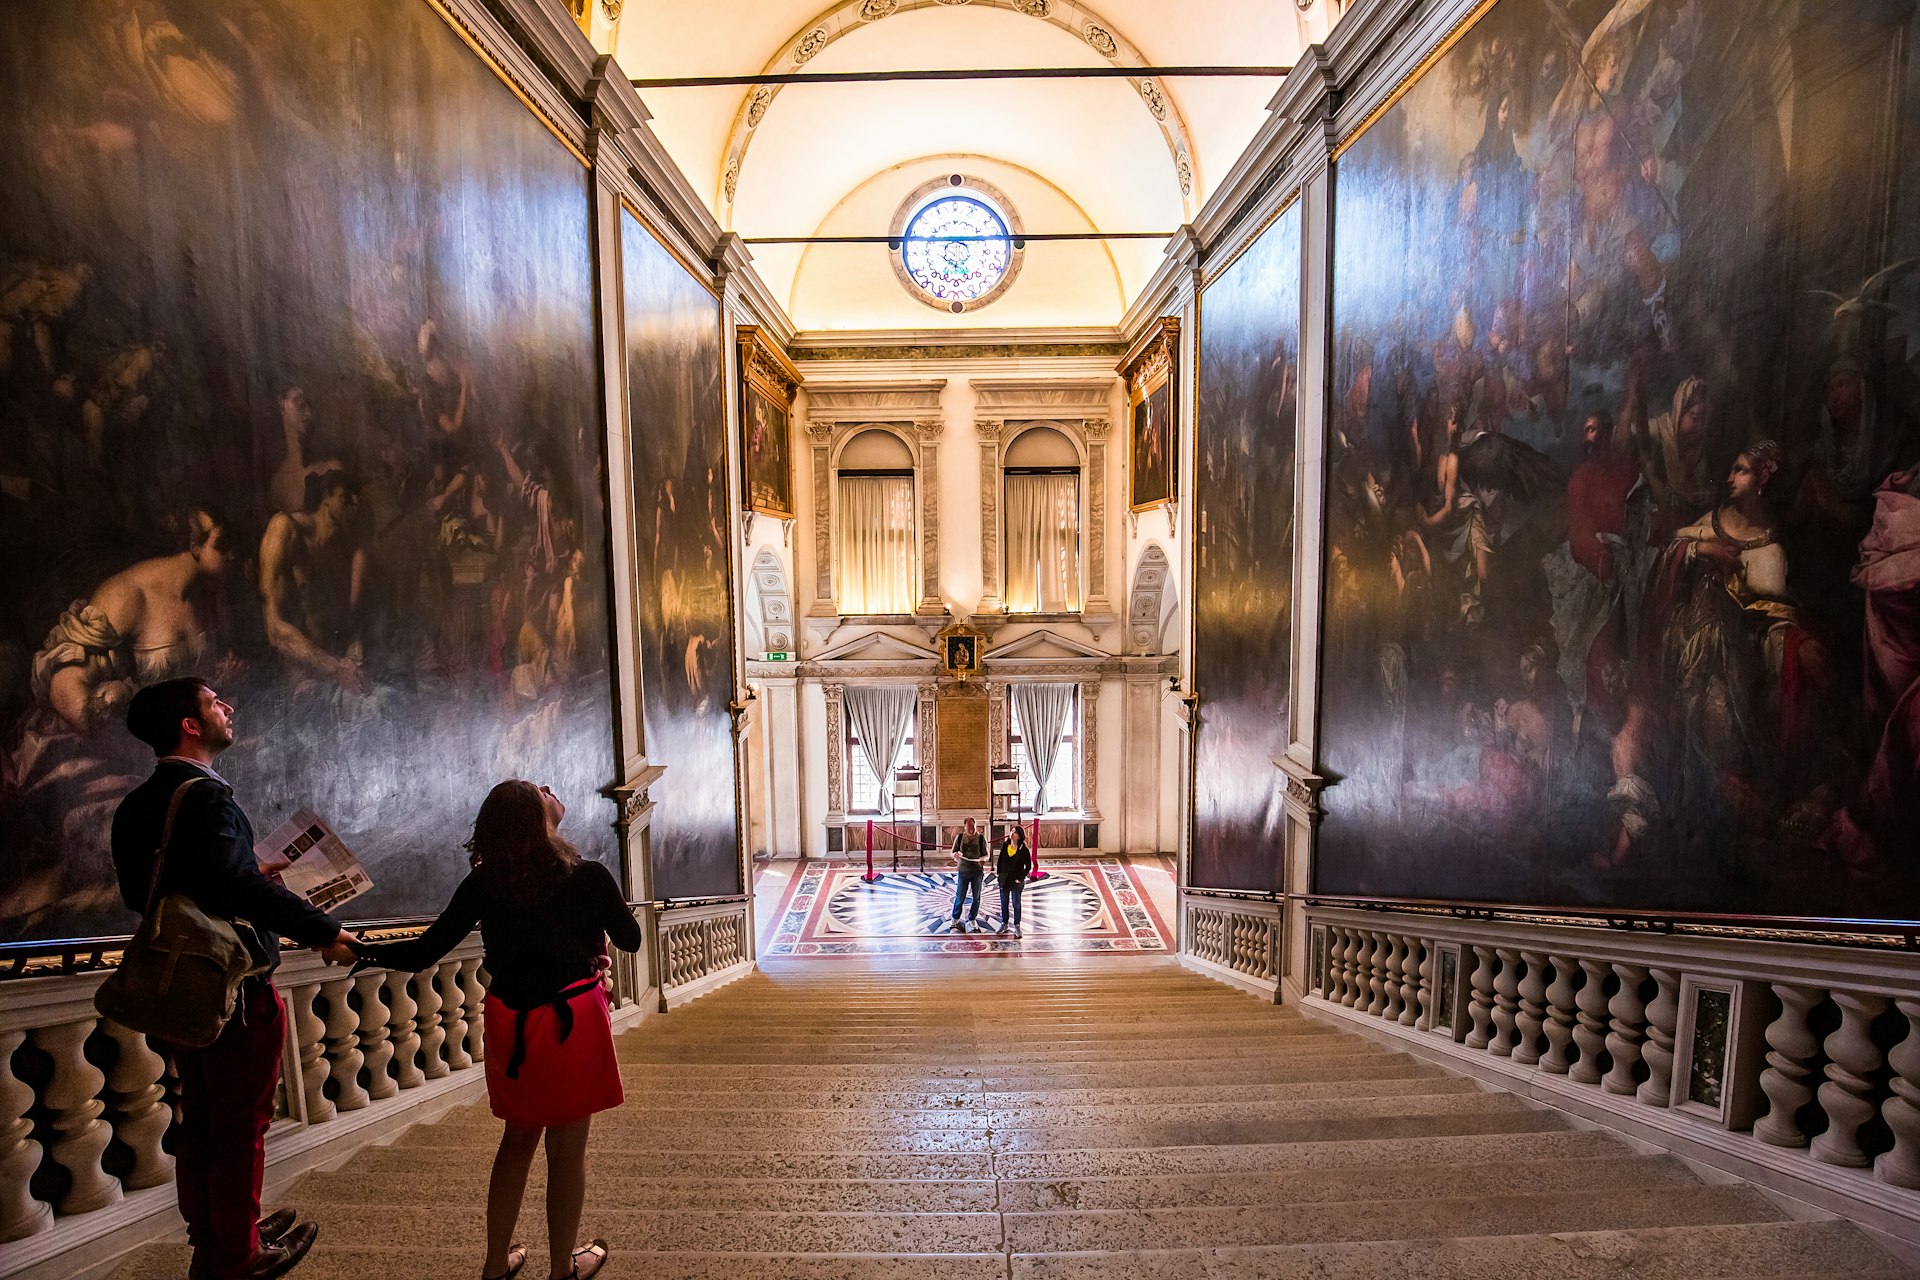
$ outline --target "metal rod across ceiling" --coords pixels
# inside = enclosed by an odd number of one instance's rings
[[[1148,67],[1085,66],[987,69],[940,69],[843,72],[800,72],[746,75],[632,78],[633,86],[641,90],[674,88],[851,84],[923,81],[1019,80],[1028,79],[1116,79],[1222,77],[1253,78],[1275,78],[1285,76],[1293,68],[1285,66],[1182,66]]]
[[[898,247],[903,241],[950,242],[998,242],[1011,239],[1017,249],[1029,242],[1097,241],[1106,240],[1164,240],[1176,233],[1143,231],[1113,232],[1086,232],[995,235],[884,235],[743,237],[741,242],[749,246],[759,245],[876,244]]]

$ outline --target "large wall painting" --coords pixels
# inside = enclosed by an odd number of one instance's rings
[[[1127,383],[1130,413],[1129,509],[1135,513],[1168,505],[1174,501],[1179,443],[1175,407],[1178,390],[1178,344],[1180,327],[1177,318],[1162,318],[1121,364],[1120,371]]]
[[[1500,0],[1337,160],[1334,409],[1330,439],[1322,744],[1329,776],[1315,882],[1319,891],[1772,915],[1916,918],[1920,909],[1920,479],[1920,84],[1915,3],[1718,5],[1703,0]]]
[[[513,775],[548,783],[574,807],[567,833],[592,857],[616,856],[599,790],[613,779],[603,491],[585,169],[427,4],[364,0],[78,0],[0,8],[0,529],[8,551],[0,601],[0,941],[112,935],[133,926],[114,891],[106,840],[113,807],[152,762],[121,726],[126,699],[143,684],[186,673],[205,675],[237,708],[238,744],[220,763],[262,831],[309,804],[329,819],[370,868],[378,888],[349,909],[356,918],[436,912],[468,868],[461,844],[490,785]]]
[[[622,221],[627,369],[635,512],[639,623],[646,751],[649,762],[667,766],[667,773],[650,788],[649,842],[655,898],[736,894],[742,887],[736,796],[736,766],[729,705],[735,693],[724,383],[726,359],[718,300],[628,211]]]
[[[1200,301],[1196,451],[1196,546],[1194,568],[1194,686],[1200,697],[1193,747],[1195,776],[1190,884],[1211,889],[1280,888],[1285,825],[1280,775],[1273,762],[1288,746],[1290,691],[1288,668],[1293,612],[1294,484],[1300,290],[1300,215],[1297,202],[1282,213],[1239,258],[1205,286]]]

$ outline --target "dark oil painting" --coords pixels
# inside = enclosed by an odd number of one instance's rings
[[[1172,500],[1176,442],[1172,431],[1173,379],[1166,378],[1133,405],[1131,431],[1130,507],[1136,511],[1162,505]]]
[[[120,935],[135,924],[115,893],[106,839],[116,802],[151,769],[152,755],[123,729],[126,701],[140,686],[189,673],[205,676],[236,709],[237,743],[218,763],[261,833],[309,805],[335,826],[377,885],[348,909],[358,919],[437,912],[469,867],[461,845],[491,784],[518,775],[549,785],[573,807],[566,833],[590,856],[611,861],[610,808],[594,796],[613,772],[603,553],[606,536],[584,169],[426,4],[348,0],[82,0],[0,7],[0,529],[8,550],[0,604],[0,941]]]
[[[748,509],[776,518],[793,519],[794,511],[790,415],[788,409],[743,378],[741,390],[742,413],[745,423],[745,475],[748,488]]]
[[[645,585],[638,598],[645,745],[648,760],[668,770],[651,788],[650,847],[655,898],[683,898],[732,894],[742,891],[730,703],[734,690],[734,667],[722,336],[719,303],[629,212],[622,219],[626,344],[635,512],[637,581]]]
[[[1299,345],[1300,217],[1297,204],[1273,222],[1243,254],[1205,287],[1200,300],[1198,371],[1200,394],[1196,426],[1196,548],[1193,591],[1194,687],[1200,696],[1194,739],[1194,803],[1190,884],[1208,888],[1263,889],[1280,887],[1285,823],[1275,759],[1287,748],[1290,691],[1286,656],[1290,650],[1293,609],[1295,431]]]
[[[1326,791],[1315,884],[1317,891],[1763,915],[1915,919],[1920,909],[1920,318],[1920,15],[1913,0],[1820,4],[1794,0],[1500,0],[1338,162],[1322,720]]]

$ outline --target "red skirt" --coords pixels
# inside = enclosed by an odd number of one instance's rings
[[[555,1005],[543,1005],[521,1014],[491,995],[486,999],[484,1033],[486,1078],[492,1114],[512,1125],[542,1128],[558,1127],[622,1104],[624,1097],[612,1039],[608,998],[598,982],[564,1002],[571,1013],[571,1029],[562,1040],[563,1019]],[[514,1052],[524,1034],[524,1053]],[[513,1077],[508,1075],[510,1065],[518,1066]]]

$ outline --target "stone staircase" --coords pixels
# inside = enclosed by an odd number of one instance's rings
[[[627,1034],[619,1042],[628,1103],[596,1120],[585,1234],[605,1236],[615,1249],[607,1277],[803,1280],[1092,1280],[1096,1277],[1375,1280],[1385,1277],[1700,1280],[1710,1277],[1916,1276],[1863,1229],[1654,1153],[1294,1012],[1265,1005],[1165,962],[1097,961],[1075,966],[961,963],[884,974],[830,961],[759,973]],[[297,1275],[312,1280],[478,1276],[485,1182],[498,1127],[480,1103],[357,1155],[341,1170],[308,1175],[289,1198],[322,1224],[321,1243]],[[156,1280],[185,1273],[183,1246],[144,1249],[115,1280]],[[537,1164],[520,1235],[535,1250],[527,1280],[542,1280],[541,1169]]]

